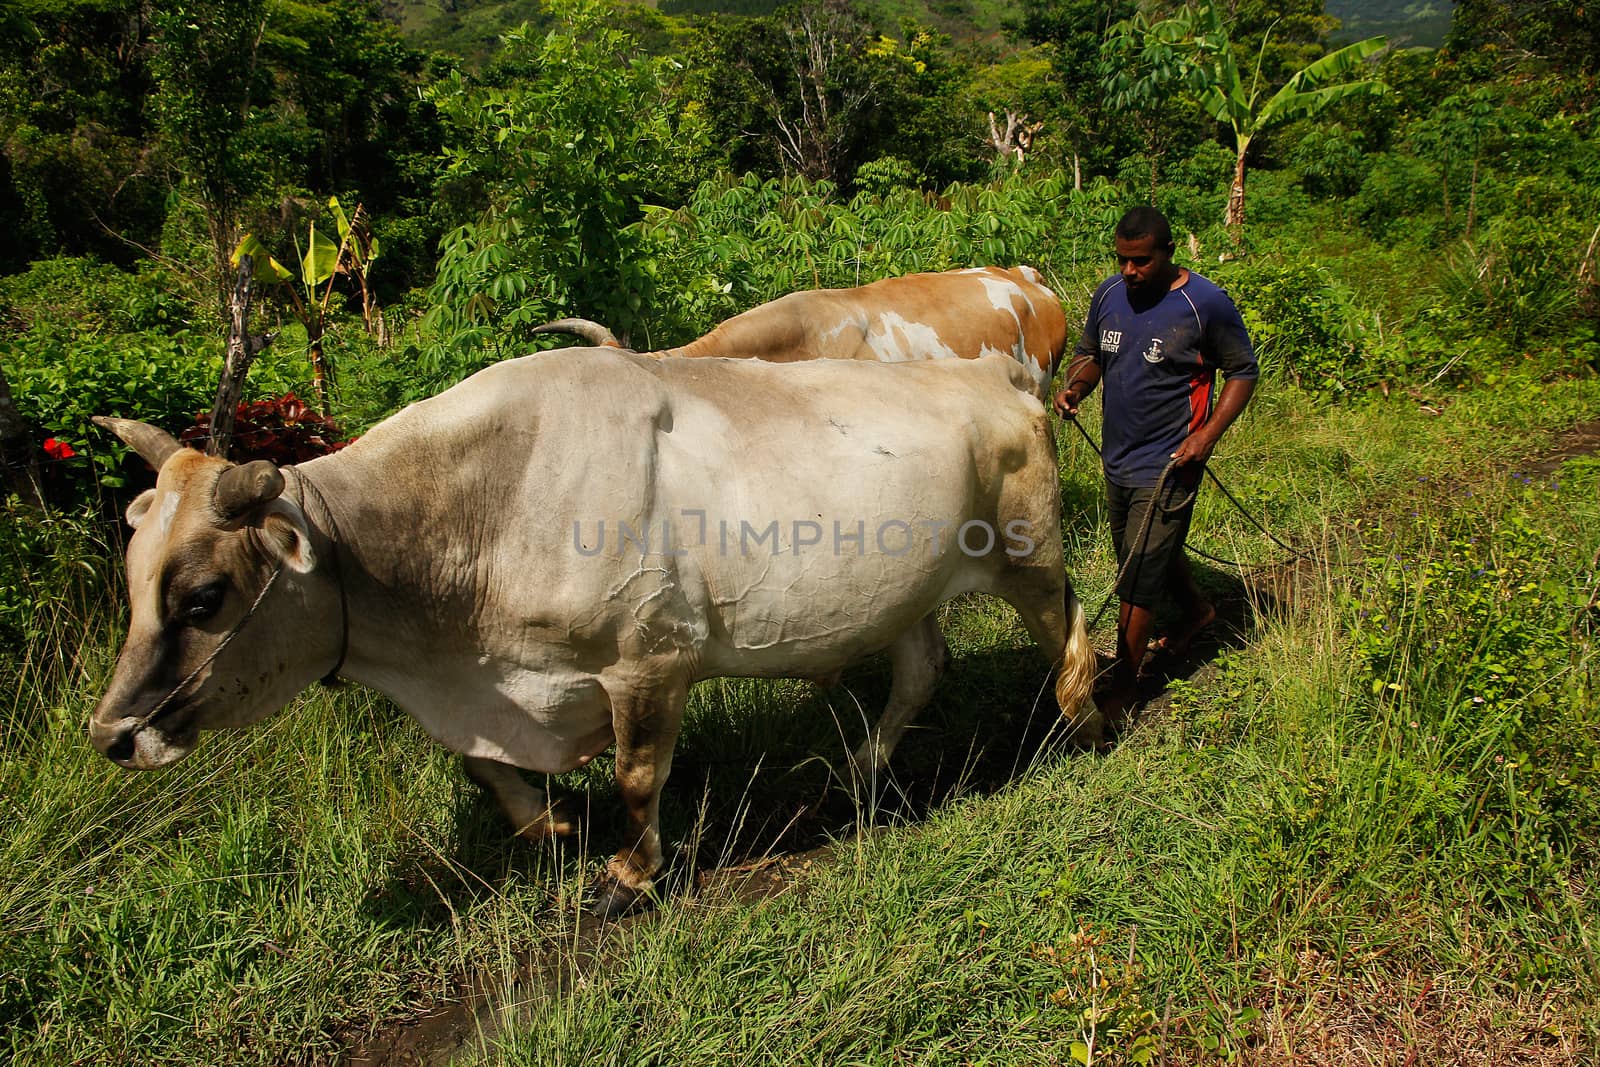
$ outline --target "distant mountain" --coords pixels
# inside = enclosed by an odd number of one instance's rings
[[[1021,19],[1020,5],[1013,0],[864,0],[863,5],[879,28],[889,33],[897,33],[902,19],[949,35],[958,42],[1000,34],[1005,18]],[[656,0],[655,5],[664,13],[676,15],[712,14],[766,15],[794,0]]]
[[[412,45],[478,62],[494,52],[501,34],[525,21],[538,25],[545,19],[538,0],[386,0],[385,12]],[[1020,4],[1013,0],[864,0],[863,5],[880,31],[898,36],[902,19],[948,34],[957,41],[999,37],[1005,18],[1020,18]],[[663,13],[680,17],[701,14],[766,15],[793,0],[633,0],[641,6],[655,8]]]
[[[539,25],[544,19],[538,0],[387,0],[385,11],[414,46],[459,56],[473,63],[495,52],[500,34],[526,20]],[[1334,43],[1342,43],[1382,34],[1398,45],[1436,47],[1443,43],[1451,21],[1451,0],[1326,0],[1325,11],[1343,22]],[[948,34],[958,42],[1000,36],[1005,20],[1021,18],[1019,0],[864,0],[863,4],[882,31],[897,35],[902,19]],[[642,5],[676,16],[711,14],[767,15],[790,0],[635,0]]]
[[[1343,27],[1334,36],[1334,42],[1340,44],[1379,35],[1387,36],[1393,45],[1415,47],[1440,47],[1450,27],[1452,6],[1449,0],[1416,0],[1412,2],[1396,3],[1389,0],[1326,0],[1324,9],[1327,14],[1340,19]]]

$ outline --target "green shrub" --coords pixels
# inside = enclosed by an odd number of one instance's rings
[[[78,499],[89,499],[94,481],[113,487],[122,485],[127,448],[91,425],[93,415],[112,415],[150,423],[177,434],[212,406],[222,363],[222,339],[201,336],[189,331],[87,335],[51,326],[0,340],[0,356],[19,412],[34,428],[40,439],[52,438],[69,446],[76,455],[57,460],[58,470],[79,484]],[[246,392],[248,396],[287,392],[294,387],[295,354],[270,350],[253,368]]]
[[[1553,891],[1573,850],[1590,846],[1600,823],[1600,735],[1591,716],[1592,680],[1572,668],[1597,621],[1585,585],[1585,560],[1550,520],[1592,498],[1600,484],[1600,465],[1586,459],[1545,480],[1518,475],[1493,504],[1465,495],[1436,497],[1447,506],[1423,506],[1366,534],[1367,579],[1348,605],[1348,624],[1382,718],[1396,724],[1402,756],[1443,789],[1436,831],[1437,859],[1496,903],[1515,905]]]
[[[81,478],[96,475],[105,485],[120,485],[124,447],[111,442],[90,421],[93,416],[109,414],[151,423],[175,433],[191,422],[196,412],[209,408],[220,371],[220,343],[203,341],[186,332],[172,335],[145,333],[82,337],[55,330],[37,330],[19,338],[0,340],[0,361],[5,367],[19,412],[43,434],[69,444],[79,454],[66,461]]]
[[[0,279],[0,329],[22,332],[39,327],[55,327],[93,333],[113,333],[180,329],[192,311],[183,301],[173,296],[162,269],[149,264],[135,274],[90,258],[64,257],[34,262],[25,273]]]
[[[1262,258],[1231,265],[1218,272],[1218,280],[1226,286],[1244,318],[1265,373],[1283,375],[1311,392],[1326,395],[1343,395],[1367,387],[1376,380],[1378,370],[1366,356],[1367,329],[1363,316],[1352,307],[1348,294],[1324,267],[1304,260]]]
[[[1289,160],[1306,192],[1319,197],[1349,198],[1362,187],[1369,165],[1363,151],[1361,135],[1339,124],[1323,125],[1309,123],[1289,152]]]
[[[1422,159],[1403,153],[1381,153],[1367,159],[1368,173],[1354,199],[1353,213],[1363,229],[1374,237],[1385,238],[1420,226],[1419,219],[1428,219],[1440,203],[1441,180],[1435,167]]]
[[[1106,264],[1110,233],[1124,205],[1121,190],[1102,179],[1077,192],[1064,173],[1012,175],[984,184],[955,183],[934,194],[892,184],[885,192],[865,190],[842,202],[830,184],[799,179],[763,180],[754,174],[703,183],[681,210],[652,209],[638,227],[642,249],[657,289],[648,343],[658,347],[689,340],[736,312],[798,289],[855,286],[893,275],[985,265],[1031,264],[1049,275],[1086,264]]]
[[[1529,181],[1513,195],[1533,209],[1530,213],[1517,212],[1492,219],[1478,240],[1464,242],[1451,251],[1440,285],[1441,301],[1457,313],[1462,334],[1501,337],[1514,353],[1538,339],[1562,338],[1587,317],[1578,315],[1593,286],[1582,277],[1581,265],[1589,237],[1587,221],[1575,215],[1564,198],[1554,204],[1544,182]]]
[[[1175,235],[1181,236],[1185,232],[1201,233],[1216,226],[1223,220],[1230,185],[1236,161],[1234,152],[1215,141],[1205,141],[1186,157],[1172,162],[1165,168],[1162,182],[1157,190],[1156,204],[1167,215]],[[1249,207],[1254,207],[1256,198],[1252,198]]]

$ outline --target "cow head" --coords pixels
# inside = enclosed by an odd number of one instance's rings
[[[137,496],[125,514],[134,532],[126,553],[131,615],[128,634],[109,687],[92,714],[88,730],[95,748],[124,767],[143,769],[172,764],[196,748],[200,730],[246,726],[279,709],[332,663],[342,640],[336,579],[319,574],[311,531],[299,506],[281,496],[286,479],[273,464],[258,461],[240,466],[184,448],[162,430],[127,420],[99,419],[95,421],[118,435],[158,471],[156,487]]]

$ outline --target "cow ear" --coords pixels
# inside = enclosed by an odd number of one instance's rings
[[[317,561],[308,526],[302,511],[292,503],[281,499],[272,502],[261,519],[258,527],[261,541],[267,553],[289,570],[302,575],[314,571]]]
[[[148,489],[139,494],[129,505],[125,513],[125,519],[130,528],[137,530],[148,514],[154,503],[157,494],[154,489]]]
[[[257,508],[278,498],[284,490],[285,481],[280,471],[270,462],[258,460],[225,469],[215,484],[212,496],[213,518],[217,525],[227,527],[234,525]]]

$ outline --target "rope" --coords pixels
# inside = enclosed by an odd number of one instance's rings
[[[324,496],[312,481],[296,465],[289,468],[294,470],[300,489],[299,493],[301,510],[305,512],[305,491],[308,487],[316,498],[329,526],[329,539],[334,559],[335,577],[339,588],[341,612],[341,645],[336,663],[319,681],[324,687],[332,688],[340,683],[339,675],[347,656],[349,644],[349,614],[346,584],[343,577],[342,560],[339,548],[340,537],[337,522]]]
[[[178,696],[204,672],[231,643],[257,611],[283,571],[283,563],[279,561],[245,613],[208,655],[149,712],[123,721],[131,724],[131,731],[142,730],[157,720]],[[349,617],[347,597],[337,539],[337,523],[320,490],[296,467],[291,466],[295,473],[300,487],[300,508],[305,513],[305,489],[309,487],[327,518],[331,533],[329,540],[333,547],[335,573],[339,588],[341,609],[341,646],[337,661],[320,682],[330,688],[339,682],[338,676],[347,656],[349,640]]]
[[[1294,558],[1320,562],[1321,557],[1296,548],[1279,539],[1256,518],[1245,507],[1211,470],[1207,465],[1204,472],[1239,513],[1257,529]],[[1251,565],[1215,556],[1195,547],[1186,544],[1183,549],[1211,561],[1241,570]],[[1104,457],[1102,450],[1076,418],[1067,418],[1069,422],[1075,427],[1098,456]],[[1174,465],[1170,464],[1162,473],[1162,481]],[[1158,482],[1158,499],[1161,482]]]
[[[1198,485],[1182,503],[1169,507],[1162,504],[1161,499],[1169,473],[1178,465],[1176,459],[1168,463],[1159,476],[1150,504],[1146,509],[1137,538],[1137,551],[1129,551],[1112,585],[1111,590],[1087,628],[1094,630],[1110,605],[1117,596],[1117,591],[1129,569],[1136,561],[1142,564],[1152,520],[1158,509],[1167,515],[1182,510],[1194,502],[1198,492]]]
[[[193,671],[167,694],[149,713],[131,719],[132,730],[144,729],[158,718],[178,695],[192,683],[203,671],[207,669],[240,632],[259,607],[283,570],[279,562],[246,612],[218,644]]]

